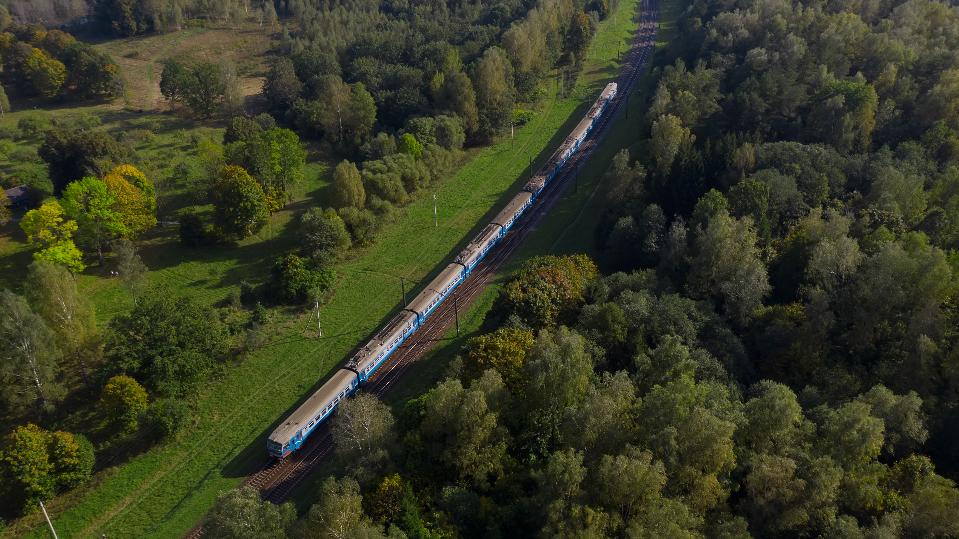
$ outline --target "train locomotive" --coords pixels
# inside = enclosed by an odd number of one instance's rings
[[[316,391],[291,414],[272,432],[267,441],[267,451],[272,457],[281,459],[298,449],[323,421],[329,417],[340,403],[357,391],[404,341],[411,336],[442,303],[470,274],[496,244],[506,235],[526,209],[530,207],[568,161],[579,149],[618,92],[616,83],[609,83],[589,110],[544,166],[469,243],[420,293],[382,328]]]

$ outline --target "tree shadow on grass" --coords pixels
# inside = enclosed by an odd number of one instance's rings
[[[19,249],[11,245],[11,251],[0,255],[0,289],[9,289],[15,292],[22,292],[23,280],[26,276],[27,268],[32,262],[32,251],[24,248]],[[17,223],[12,221],[0,227],[0,242],[8,241],[15,243],[25,243],[27,239]]]

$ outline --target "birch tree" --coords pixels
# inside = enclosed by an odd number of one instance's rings
[[[45,261],[36,261],[30,267],[25,288],[27,299],[34,310],[45,322],[55,335],[57,344],[65,359],[80,367],[85,378],[88,372],[87,352],[91,349],[90,345],[95,339],[97,333],[94,308],[88,298],[82,295],[78,290],[75,277],[65,267]]]
[[[360,393],[340,404],[332,428],[333,437],[336,453],[346,461],[351,462],[354,469],[374,467],[388,458],[387,449],[394,436],[393,428],[394,420],[389,408],[373,395],[368,393]]]
[[[8,406],[17,411],[22,411],[34,405],[41,410],[48,408],[50,402],[59,395],[59,389],[53,380],[58,369],[58,358],[54,335],[44,320],[32,310],[26,299],[7,290],[1,290],[0,295],[0,377],[3,381],[0,388]]]

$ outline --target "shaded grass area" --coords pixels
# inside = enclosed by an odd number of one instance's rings
[[[68,536],[169,537],[185,533],[202,517],[220,491],[234,487],[263,460],[265,437],[286,413],[301,400],[400,304],[399,276],[418,283],[441,268],[481,224],[525,181],[531,156],[536,156],[534,167],[546,159],[597,93],[599,88],[616,70],[615,64],[596,53],[587,64],[587,72],[570,97],[549,99],[516,138],[473,153],[468,163],[435,189],[440,226],[433,228],[433,197],[421,196],[381,230],[376,243],[338,266],[339,279],[332,299],[323,309],[324,338],[316,339],[309,316],[286,317],[276,325],[273,342],[222,373],[197,399],[195,422],[172,442],[152,449],[123,465],[99,473],[93,484],[50,502],[59,531]],[[266,237],[252,239],[235,250],[214,249],[199,253],[178,251],[168,234],[162,234],[144,247],[152,284],[168,284],[212,301],[222,296],[244,276],[261,275],[265,264],[293,238],[290,224],[296,210],[277,216]],[[397,398],[419,394],[433,383],[446,364],[442,356],[424,362]],[[83,281],[99,305],[122,305],[122,293],[114,283],[90,276]],[[7,533],[43,536],[42,520],[33,515],[9,527]],[[627,37],[632,23],[626,16],[603,26],[600,33],[619,29]],[[325,181],[314,170],[312,190],[307,202],[320,192]],[[631,13],[636,3],[626,1],[619,8]],[[598,46],[610,53],[612,45],[597,39]]]

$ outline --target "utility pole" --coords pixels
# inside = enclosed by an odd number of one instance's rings
[[[400,275],[401,287],[403,304],[405,307],[408,303],[407,300],[405,284],[405,279],[401,276]]]
[[[318,336],[321,337],[323,336],[322,331],[321,321],[320,314],[320,304],[318,296],[315,300],[315,313],[317,324]]]
[[[528,167],[529,171],[529,179],[532,179],[533,175],[532,159],[531,155],[528,155],[528,159],[529,163]]]
[[[438,228],[437,206],[437,201],[436,203],[437,197],[435,191],[433,194],[434,208],[433,207],[434,224],[434,228]]]
[[[41,508],[45,518],[47,522],[54,539],[58,539],[58,536],[42,501],[38,501]]]
[[[454,310],[455,318],[456,336],[459,337],[460,333],[458,314],[458,294],[454,293]]]

